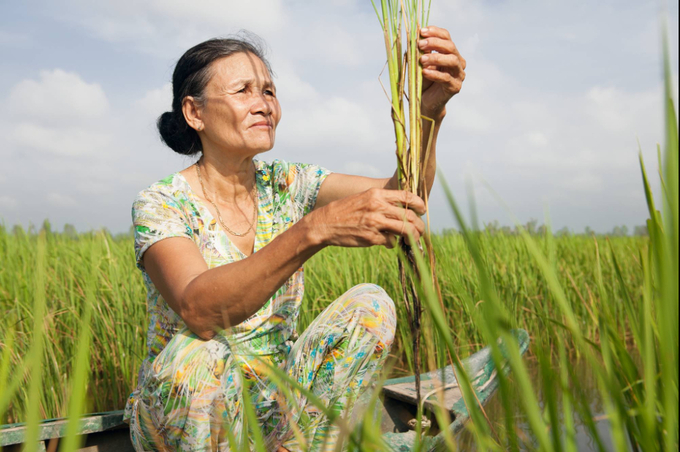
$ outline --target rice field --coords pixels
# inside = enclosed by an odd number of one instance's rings
[[[9,370],[20,369],[33,341],[34,300],[38,297],[35,266],[44,265],[45,308],[43,326],[45,335],[40,412],[42,418],[66,416],[69,396],[68,380],[71,374],[78,344],[79,326],[86,305],[92,306],[89,386],[87,400],[89,412],[121,409],[136,380],[136,371],[145,353],[145,291],[140,272],[135,268],[132,237],[114,238],[104,232],[83,234],[74,237],[56,233],[45,233],[44,263],[37,262],[39,237],[17,229],[12,233],[1,229],[0,234],[0,308],[3,312],[1,333],[3,352],[9,355]],[[597,341],[598,327],[592,315],[603,310],[603,303],[611,304],[613,322],[610,326],[622,337],[629,338],[625,310],[619,301],[629,292],[634,308],[641,306],[643,295],[643,275],[640,256],[648,253],[649,239],[645,237],[602,237],[573,236],[548,240],[536,236],[537,243],[552,255],[561,284],[585,336]],[[499,234],[479,233],[479,241],[500,297],[512,314],[512,327],[524,328],[552,348],[564,337],[554,325],[565,322],[538,266],[533,261],[522,237]],[[401,292],[395,251],[377,247],[369,249],[330,248],[315,256],[306,267],[306,291],[299,326],[300,332],[333,300],[354,285],[364,282],[378,283],[397,301]],[[483,341],[469,308],[481,309],[483,297],[474,263],[461,233],[433,237],[447,322],[462,358],[482,347]],[[400,309],[399,336],[393,352],[396,361],[393,373],[408,374],[412,366],[411,348],[402,345],[412,343],[404,309]],[[7,407],[2,423],[25,421],[30,378],[27,374]],[[443,366],[445,355],[424,347],[423,362]],[[569,351],[574,347],[571,341],[565,341]],[[614,263],[614,255],[618,258],[619,273]]]
[[[449,355],[461,359],[501,337],[507,341],[510,330],[520,327],[531,333],[532,344],[528,358],[509,355],[510,377],[499,374],[501,384],[495,400],[483,411],[473,403],[467,405],[472,415],[463,442],[452,442],[449,449],[470,450],[677,450],[677,356],[678,346],[677,247],[669,246],[678,226],[667,218],[677,215],[677,204],[668,203],[663,216],[651,205],[648,237],[553,236],[549,229],[533,236],[519,227],[517,235],[470,229],[460,216],[461,232],[432,236],[443,307],[428,282],[419,287],[424,302],[422,363],[427,370],[449,365]],[[66,417],[76,420],[82,413],[122,409],[136,379],[136,371],[145,353],[145,292],[140,273],[134,266],[133,237],[96,232],[76,235],[43,230],[38,233],[0,228],[0,423],[26,422],[35,427],[40,419]],[[306,264],[306,290],[298,328],[301,332],[331,301],[356,284],[367,282],[379,284],[396,300],[400,318],[390,377],[411,374],[413,368],[412,341],[403,306],[397,268],[398,251],[376,247],[369,249],[328,248]],[[358,442],[352,450],[383,450]],[[425,264],[420,261],[421,274],[430,274]],[[454,198],[450,199],[452,209],[459,215]]]

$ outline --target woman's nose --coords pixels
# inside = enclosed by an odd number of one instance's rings
[[[273,107],[270,102],[267,98],[265,94],[261,94],[256,96],[251,107],[251,113],[256,114],[263,114],[268,115],[272,113]]]

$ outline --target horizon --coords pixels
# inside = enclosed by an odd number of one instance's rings
[[[68,235],[74,232],[78,234],[88,234],[105,232],[112,236],[134,236],[132,224],[127,230],[112,231],[105,226],[90,229],[80,230],[74,225],[66,222],[61,228],[54,228],[48,218],[38,225],[31,223],[27,225],[18,224],[8,225],[0,221],[0,229],[4,229],[6,233],[14,234],[17,227],[21,228],[24,233],[36,235],[45,228],[45,222],[49,223],[49,229],[51,233]],[[566,226],[558,229],[550,228],[552,235],[558,237],[565,234],[570,235],[592,235],[617,237],[622,236],[630,237],[635,236],[648,236],[647,224],[640,224],[630,228],[626,225],[616,225],[609,231],[599,231],[586,226],[583,231],[572,230]],[[520,226],[532,234],[543,234],[548,229],[548,224],[542,223],[535,219],[530,219],[526,224],[502,224],[496,220],[480,224],[478,228],[473,225],[468,225],[472,230],[489,232],[493,234],[507,234],[516,235]],[[445,235],[451,233],[462,234],[459,225],[430,230],[433,235]]]

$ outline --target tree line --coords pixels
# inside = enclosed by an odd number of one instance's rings
[[[579,236],[577,235],[588,236],[601,235],[615,237],[623,237],[627,236],[648,237],[647,225],[639,225],[634,227],[631,232],[626,224],[625,225],[615,226],[609,232],[601,233],[596,232],[591,227],[586,226],[583,231],[575,231],[565,226],[558,230],[553,232],[555,236],[560,237]],[[514,226],[502,225],[496,220],[484,224],[482,230],[490,235],[519,235],[521,228],[531,235],[542,236],[548,232],[548,226],[544,224],[539,224],[538,220],[534,219],[530,219],[526,224],[519,226]],[[442,235],[455,234],[460,232],[453,228],[446,228],[442,230]]]

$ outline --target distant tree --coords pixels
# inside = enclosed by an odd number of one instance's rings
[[[63,235],[71,239],[75,239],[78,237],[78,233],[74,225],[68,223],[64,225],[63,231]]]
[[[15,238],[19,238],[25,236],[26,232],[23,227],[19,224],[15,224],[12,229],[12,234]]]
[[[516,231],[512,228],[509,226],[506,225],[501,227],[500,232],[504,235],[510,236],[512,235],[516,235]]]
[[[537,230],[537,234],[540,236],[546,236],[548,232],[548,227],[544,224],[543,224],[539,226]]]
[[[496,235],[499,233],[500,229],[500,225],[498,221],[497,220],[493,220],[492,222],[485,224],[485,231],[490,235]]]
[[[570,237],[572,234],[569,228],[565,226],[556,232],[556,236],[561,237]]]
[[[639,226],[635,226],[633,235],[640,237],[648,237],[649,235],[648,229],[646,225],[637,225]]]
[[[51,224],[48,219],[45,219],[41,227],[40,231],[45,233],[47,235],[51,235],[52,233],[52,229]]]
[[[628,234],[628,230],[627,226],[623,225],[624,226],[615,226],[609,235],[615,237],[620,237],[627,236]]]
[[[528,221],[524,227],[525,230],[531,235],[535,235],[537,231],[538,220],[532,218]]]
[[[29,223],[27,231],[28,235],[33,236],[37,235],[36,226],[31,223]]]
[[[588,226],[586,226],[584,230],[584,234],[587,236],[591,236],[595,235],[595,232]]]

